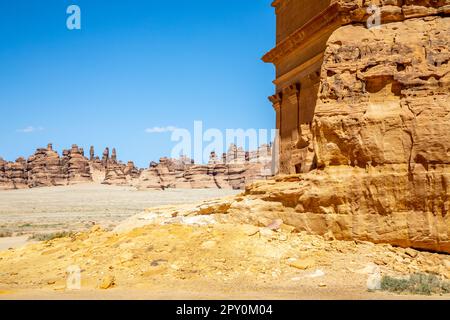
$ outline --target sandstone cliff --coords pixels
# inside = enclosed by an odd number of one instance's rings
[[[450,143],[448,137],[450,130],[450,18],[430,17],[423,19],[413,19],[384,25],[377,29],[369,30],[362,26],[345,26],[334,32],[328,43],[322,69],[321,86],[313,124],[314,147],[318,167],[324,169],[306,176],[297,192],[298,200],[290,205],[298,213],[304,216],[301,226],[312,231],[329,234],[338,238],[384,241],[401,245],[450,252],[449,188],[450,168]],[[305,217],[311,217],[309,224]]]
[[[346,1],[334,1],[323,15],[296,31],[264,58],[274,62],[283,53],[288,57],[297,48],[301,48],[308,32],[312,38],[319,26],[318,21],[334,29],[327,41],[323,55],[317,99],[313,106],[313,116],[309,126],[311,134],[310,148],[314,154],[313,163],[307,173],[279,178],[277,182],[256,184],[247,188],[247,198],[229,212],[251,220],[279,218],[298,229],[338,239],[351,240],[366,240],[439,251],[450,252],[450,188],[450,141],[450,17],[450,0]],[[367,7],[371,2],[380,6],[382,26],[368,29],[365,24],[368,18]],[[273,103],[279,103],[278,97],[273,97]],[[290,156],[286,151],[282,156]]]

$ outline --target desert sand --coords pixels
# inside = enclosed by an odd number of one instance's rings
[[[293,228],[283,225],[279,231],[233,222],[228,215],[208,214],[210,205],[220,211],[220,203],[227,200],[203,200],[232,194],[237,192],[214,190],[193,190],[137,191],[130,188],[95,185],[76,186],[0,192],[0,209],[3,228],[16,232],[28,232],[81,231],[66,237],[42,242],[27,242],[27,235],[0,239],[0,299],[258,299],[423,299],[427,296],[393,294],[385,292],[368,292],[367,280],[375,266],[385,274],[403,275],[405,271],[422,271],[444,264],[447,257],[443,255],[394,247],[388,244],[375,244],[364,242],[327,240],[322,237],[294,232]],[[81,283],[80,290],[67,290],[68,267],[80,267]],[[189,206],[201,210],[192,216],[181,216],[189,211]],[[432,298],[449,299],[449,295],[435,296]],[[148,217],[162,216],[154,221]],[[177,209],[180,202],[182,210]]]
[[[0,234],[8,232],[20,236],[16,239],[19,243],[23,242],[23,235],[37,233],[48,233],[62,231],[78,231],[89,230],[94,223],[108,229],[112,228],[124,219],[139,213],[150,207],[173,204],[183,204],[240,193],[236,191],[230,190],[206,189],[188,190],[171,189],[163,191],[155,190],[150,190],[137,191],[134,187],[112,186],[90,183],[61,187],[49,187],[43,188],[0,191]],[[0,249],[6,242],[14,244],[12,239],[0,239]]]
[[[392,294],[384,292],[369,292],[366,284],[374,262],[381,259],[398,261],[399,266],[406,264],[409,257],[403,249],[390,246],[346,241],[327,241],[320,237],[286,231],[274,232],[260,232],[255,226],[221,223],[199,226],[176,223],[167,225],[149,225],[121,233],[104,231],[95,226],[91,231],[73,236],[29,245],[19,249],[0,252],[0,299],[229,299],[417,299],[430,298],[426,296]],[[67,290],[68,267],[76,265],[81,269],[81,290]],[[440,255],[417,251],[417,260],[438,262]],[[380,266],[383,273],[396,272],[389,263],[385,265]],[[449,295],[434,295],[433,298],[448,299]]]

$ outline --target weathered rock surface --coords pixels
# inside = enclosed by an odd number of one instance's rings
[[[31,156],[27,160],[20,158],[14,162],[7,162],[1,159],[0,164],[0,189],[15,189],[65,185],[78,183],[91,182],[92,178],[89,160],[85,158],[83,149],[74,144],[70,150],[64,150],[61,158],[57,152],[53,150],[52,144],[48,144],[47,148],[40,148]]]
[[[0,189],[12,189],[27,188],[27,164],[25,158],[19,158],[14,162],[7,162],[2,159],[0,161]]]
[[[284,222],[302,230],[336,239],[386,242],[406,247],[450,252],[450,191],[449,187],[450,169],[450,24],[448,0],[368,1],[332,1],[331,5],[325,1],[310,7],[317,9],[317,17],[290,19],[289,7],[294,5],[293,1],[278,0],[274,3],[280,20],[277,47],[264,57],[265,61],[274,63],[277,67],[277,94],[271,98],[277,113],[277,128],[281,128],[281,168],[284,173],[304,173],[264,184],[255,184],[247,189],[248,198],[230,209],[234,216],[244,216],[249,220],[282,218]],[[365,24],[369,18],[367,8],[371,2],[381,9],[381,26],[368,29]],[[309,81],[319,76],[316,102],[302,97],[309,92]],[[297,107],[310,110],[311,117],[290,115],[296,120],[290,121],[287,115],[296,113]],[[304,150],[312,151],[313,157],[295,158],[295,152]],[[307,132],[306,144],[299,143],[298,135]],[[320,73],[312,67],[321,62]]]
[[[5,167],[7,163],[4,159],[0,157],[0,188],[5,185],[7,184],[8,180],[6,176],[5,169]]]
[[[208,188],[231,189],[244,189],[245,185],[256,180],[264,180],[268,177],[272,176],[271,165],[272,161],[271,146],[265,145],[261,146],[259,150],[249,153],[245,157],[245,152],[241,148],[231,145],[229,151],[219,159],[216,154],[212,151],[209,163],[204,165],[195,164],[189,159],[185,157],[178,159],[161,158],[159,163],[152,163],[149,169],[142,172],[138,180],[133,184],[140,188],[165,189],[170,188],[192,188],[197,189]]]
[[[47,148],[42,148],[37,150],[34,155],[29,158],[27,162],[28,180],[28,187],[38,187],[62,185],[67,184],[67,173],[63,169],[63,164],[57,152],[53,151],[52,145],[50,143]]]
[[[289,206],[302,216],[294,225],[322,234],[328,234],[340,239],[359,239],[450,252],[450,222],[449,215],[450,143],[448,137],[450,130],[450,18],[431,17],[424,19],[415,19],[383,25],[379,28],[369,30],[361,26],[346,26],[335,31],[329,40],[322,69],[322,81],[313,124],[314,147],[318,168],[326,168],[305,176],[299,185],[295,201]]]
[[[92,182],[113,185],[126,185],[144,189],[146,188],[157,189],[178,188],[201,189],[206,188],[243,189],[246,184],[259,179],[265,179],[271,175],[271,152],[269,146],[263,146],[246,158],[237,158],[244,151],[233,146],[229,149],[240,152],[229,152],[229,157],[225,156],[218,160],[213,154],[209,165],[195,165],[192,160],[185,157],[178,159],[161,158],[159,163],[152,163],[149,169],[145,170],[137,168],[131,160],[125,164],[117,160],[117,152],[115,147],[110,155],[109,148],[104,149],[101,159],[95,155],[94,146],[89,149],[89,159],[85,157],[83,149],[74,144],[70,150],[64,150],[61,158],[50,143],[47,148],[39,148],[28,160],[20,159],[13,163],[0,159],[0,189],[30,188]],[[226,163],[228,158],[231,163]]]
[[[450,108],[450,18],[431,17],[425,20],[417,19],[384,25],[379,29],[368,30],[358,26],[345,26],[336,31],[329,40],[322,72],[322,83],[315,115],[314,136],[318,166],[339,165],[351,165],[360,167],[399,164],[406,164],[411,174],[442,165],[447,165],[450,161],[450,143],[447,138],[450,126],[448,119]]]
[[[127,178],[124,171],[124,165],[122,165],[118,163],[110,163],[106,168],[106,172],[105,177],[104,184],[115,185],[125,185],[128,183]]]
[[[332,0],[331,3],[337,5],[340,11],[348,15],[348,19],[353,22],[366,22],[369,15],[366,8],[372,4],[380,7],[381,15],[381,22],[384,23],[402,21],[406,19],[417,18],[435,15],[446,15],[450,14],[450,2],[447,0],[377,0],[373,1],[353,0]]]
[[[68,183],[73,184],[93,181],[91,176],[88,159],[84,157],[84,151],[76,145],[72,145],[72,148],[69,150],[64,150],[63,153],[62,164],[63,162],[63,169],[67,174]]]

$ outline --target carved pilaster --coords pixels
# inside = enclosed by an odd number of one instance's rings
[[[279,112],[281,107],[282,97],[282,93],[280,92],[276,94],[269,97],[270,102],[271,101],[276,112]]]
[[[276,127],[279,131],[281,128],[281,111],[282,97],[282,93],[281,92],[269,97],[269,99],[272,102],[274,110],[276,111]]]
[[[287,98],[291,104],[296,105],[298,104],[298,98],[300,90],[300,84],[293,84],[283,89],[283,96]]]

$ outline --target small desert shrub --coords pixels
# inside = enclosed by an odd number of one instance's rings
[[[27,228],[32,227],[32,224],[28,223],[25,224],[21,225],[20,224],[19,228]]]
[[[10,231],[0,231],[0,238],[12,237],[13,235],[14,234]]]
[[[446,293],[450,293],[450,282],[442,280],[435,275],[431,274],[424,274],[419,273],[408,276],[410,277],[405,279],[400,278],[396,278],[388,276],[383,276],[381,283],[381,290],[388,291],[398,293],[404,293],[426,295]]]
[[[48,241],[61,238],[71,237],[75,234],[72,232],[67,232],[63,231],[65,232],[59,232],[43,234],[33,234],[33,236],[29,239],[33,240],[42,241]]]

